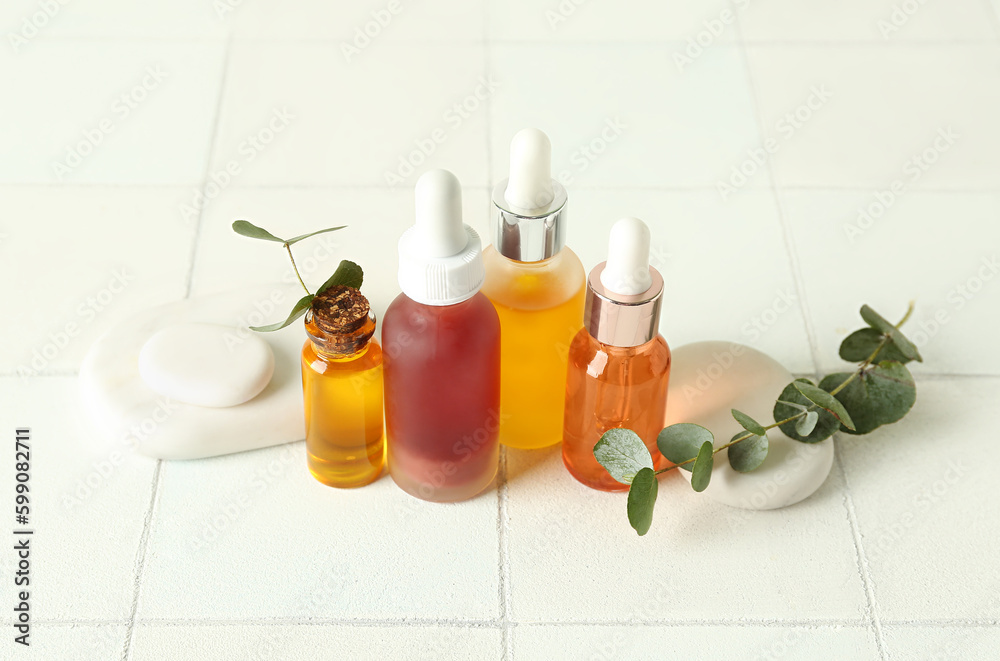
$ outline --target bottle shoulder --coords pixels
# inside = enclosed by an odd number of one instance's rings
[[[315,372],[321,373],[342,372],[362,372],[381,366],[383,362],[383,353],[380,343],[373,337],[362,349],[350,355],[344,356],[334,356],[317,351],[313,343],[307,339],[304,344],[301,353],[303,364]]]
[[[587,368],[593,365],[600,365],[602,371],[628,365],[641,365],[643,369],[653,374],[661,374],[669,371],[671,363],[671,352],[665,339],[660,334],[643,345],[635,347],[618,347],[601,343],[597,340],[584,328],[579,331],[570,346],[569,355],[570,362],[578,367]]]
[[[586,286],[586,275],[580,258],[569,248],[564,248],[552,258],[539,262],[520,262],[503,257],[493,246],[488,246],[484,253],[485,282],[482,291],[494,304],[517,309],[543,309],[556,307],[578,297],[581,310]]]

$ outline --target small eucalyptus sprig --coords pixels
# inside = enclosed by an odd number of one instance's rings
[[[301,235],[286,240],[278,237],[264,229],[245,220],[237,220],[232,223],[232,229],[238,234],[251,238],[281,243],[287,252],[297,279],[307,294],[297,301],[285,321],[263,326],[250,326],[251,330],[259,332],[268,332],[282,329],[301,317],[312,305],[314,299],[332,286],[343,285],[359,289],[363,281],[363,269],[355,263],[347,260],[341,261],[334,273],[313,294],[305,284],[299,272],[290,247],[300,241],[317,235],[342,229],[347,226],[332,227]]]
[[[726,449],[731,468],[745,474],[760,467],[768,455],[767,431],[776,427],[793,439],[805,443],[818,443],[830,437],[838,430],[857,435],[868,434],[880,426],[898,421],[913,407],[917,387],[905,363],[923,360],[915,345],[898,330],[914,312],[912,302],[901,321],[894,325],[865,304],[859,313],[869,327],[852,332],[841,344],[838,355],[847,362],[859,362],[854,371],[830,374],[816,384],[807,379],[797,379],[784,388],[773,409],[774,423],[763,425],[737,409],[730,411],[744,431],[737,434],[727,443],[715,449],[713,433],[700,425],[689,423],[674,424],[662,430],[657,437],[657,446],[662,455],[675,465],[656,471],[647,447],[634,431],[622,428],[607,430],[594,448],[594,456],[616,481],[630,485],[627,506],[629,522],[641,537],[649,530],[658,487],[657,475],[678,468],[690,471],[692,489],[703,492],[710,483],[715,455]]]

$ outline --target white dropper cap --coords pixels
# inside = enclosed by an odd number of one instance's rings
[[[457,178],[447,170],[431,170],[421,176],[415,187],[416,224],[404,232],[399,241],[399,285],[407,296],[418,303],[440,306],[458,303],[469,298],[479,291],[484,279],[480,237],[472,228],[462,223],[461,187]]]
[[[610,233],[608,257],[605,267],[600,277],[601,283],[609,292],[625,296],[634,296],[646,292],[652,284],[649,265],[650,231],[644,222],[634,217],[621,218],[614,225]]]
[[[551,175],[551,143],[546,134],[539,129],[526,128],[519,131],[512,139],[510,153],[510,173],[504,196],[507,203],[516,208],[527,210],[543,209],[552,203],[555,195]]]

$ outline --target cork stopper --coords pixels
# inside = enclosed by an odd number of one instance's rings
[[[310,324],[314,325],[319,332],[314,334],[322,337],[313,337],[330,353],[348,353],[363,347],[373,336],[375,329],[375,321],[371,314],[371,306],[366,297],[357,289],[342,285],[335,285],[314,297],[307,321],[307,329]]]

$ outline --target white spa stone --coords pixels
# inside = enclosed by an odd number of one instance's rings
[[[79,379],[83,404],[97,432],[93,440],[104,447],[133,448],[141,454],[161,459],[194,459],[266,447],[304,439],[304,426],[300,363],[300,353],[305,337],[301,322],[277,332],[257,335],[246,326],[270,323],[284,317],[298,299],[300,293],[284,285],[274,285],[179,301],[142,311],[106,332],[90,349],[82,365]],[[258,361],[255,386],[265,381],[257,395],[235,406],[201,406],[181,401],[179,392],[159,392],[146,383],[140,372],[141,354],[154,337],[166,331],[166,347],[185,337],[207,337],[191,326],[212,325],[211,335],[219,331],[236,351],[243,351],[242,346],[264,341],[272,355],[273,374],[265,380]],[[204,400],[210,395],[220,402],[222,393],[208,389],[188,400]],[[239,388],[241,397],[253,390],[245,383]],[[226,393],[236,399],[234,391]]]
[[[193,323],[179,323],[160,330],[147,340],[139,354],[139,372],[146,385],[159,394],[184,403],[210,407],[228,407],[238,405],[250,400],[261,392],[270,380],[274,370],[274,356],[267,342],[254,334],[240,339],[233,334],[233,329],[219,324]]]
[[[738,409],[765,425],[773,422],[772,409],[782,389],[795,379],[784,367],[768,355],[746,346],[734,343],[712,341],[687,344],[673,350],[666,419],[667,425],[685,422],[700,424],[714,433],[716,447],[726,444],[742,427],[733,419],[730,409]],[[728,450],[716,454],[711,482],[704,494],[715,501],[739,508],[761,510],[781,508],[797,503],[814,493],[826,479],[833,464],[834,448],[832,437],[816,444],[798,443],[776,428],[768,431],[769,453],[763,464],[751,473],[739,473],[729,466]],[[682,474],[690,480],[690,472],[682,470]]]

